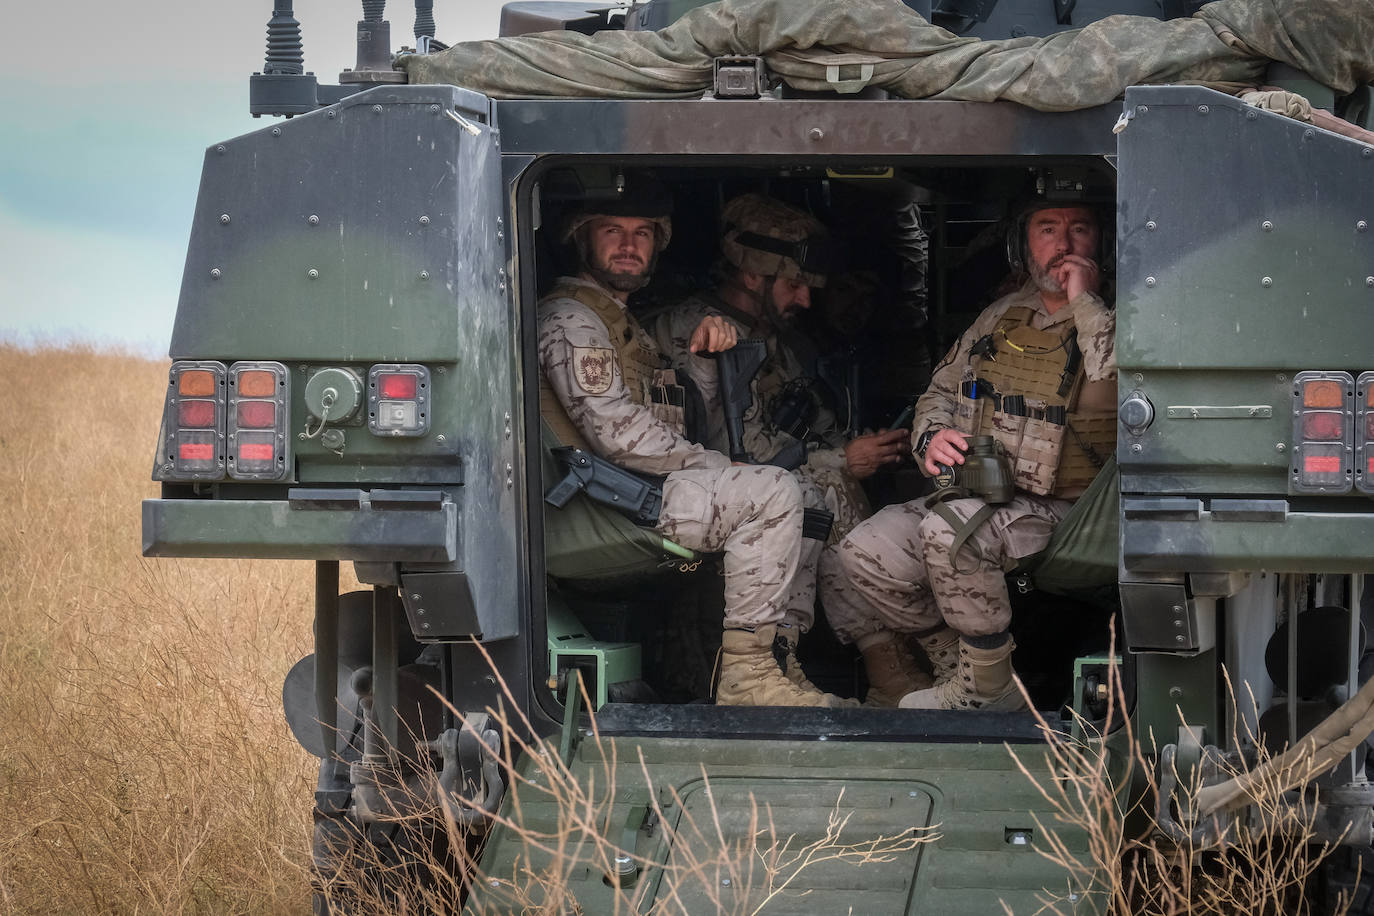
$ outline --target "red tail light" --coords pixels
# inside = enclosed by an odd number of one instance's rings
[[[286,409],[289,375],[282,363],[262,361],[234,363],[229,369],[228,473],[233,479],[276,480],[284,478],[288,471],[288,440],[286,434]]]
[[[222,363],[211,361],[175,361],[171,367],[162,423],[162,432],[152,479],[170,481],[201,481],[222,479],[225,472],[225,387],[226,369]]]
[[[370,367],[368,382],[369,429],[374,435],[415,437],[427,434],[430,425],[429,408],[430,374],[426,367],[413,364],[378,364]]]
[[[1293,463],[1290,469],[1290,488],[1291,492],[1333,494],[1347,492],[1351,489],[1355,466],[1354,380],[1347,372],[1300,372],[1295,376],[1293,394]]]

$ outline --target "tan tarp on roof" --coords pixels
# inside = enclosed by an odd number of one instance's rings
[[[840,78],[851,79],[865,63],[874,67],[870,83],[903,97],[975,101],[1006,99],[1045,111],[1070,110],[1106,103],[1134,84],[1200,82],[1228,90],[1260,83],[1269,60],[1290,64],[1343,94],[1374,80],[1374,0],[1215,0],[1191,18],[1164,22],[1144,17],[1113,16],[1085,27],[1044,38],[1027,37],[993,41],[959,36],[931,24],[897,0],[722,0],[697,9],[658,32],[548,33],[463,43],[435,55],[405,57],[401,62],[412,83],[453,83],[499,98],[668,98],[698,95],[710,85],[716,56],[762,54],[771,71],[799,90],[827,90],[826,67],[841,64]]]

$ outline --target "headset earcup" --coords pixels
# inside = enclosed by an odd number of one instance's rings
[[[1008,264],[1012,271],[1021,271],[1025,270],[1027,254],[1025,232],[1026,218],[1019,217],[1010,221],[1007,231],[1005,245]]]

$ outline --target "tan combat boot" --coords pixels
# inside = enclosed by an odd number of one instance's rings
[[[935,685],[943,684],[955,676],[959,666],[959,648],[960,642],[958,632],[948,627],[942,627],[933,633],[915,638],[916,642],[924,653],[932,667]]]
[[[1028,708],[1015,680],[1010,658],[1015,644],[1009,639],[1000,647],[993,649],[976,648],[961,639],[959,643],[959,664],[957,674],[942,684],[906,695],[899,703],[900,708],[994,711],[1013,711]]]
[[[929,674],[919,668],[903,639],[894,631],[884,630],[858,638],[857,645],[863,658],[869,686],[864,706],[892,708],[908,693],[930,687],[934,683]]]
[[[774,653],[787,679],[804,691],[822,693],[807,677],[797,657],[796,652],[800,637],[800,630],[794,625],[783,624],[778,626],[774,644]],[[856,708],[861,704],[855,699],[836,697],[839,702],[826,704],[833,707]]]
[[[774,642],[778,632],[775,625],[759,626],[755,631],[728,629],[723,632],[720,674],[716,694],[716,705],[747,706],[800,706],[837,707],[852,705],[852,701],[821,692],[812,686],[809,690],[795,684],[785,676],[774,652]]]

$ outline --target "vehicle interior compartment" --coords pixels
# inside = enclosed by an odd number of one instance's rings
[[[524,296],[526,322],[533,323],[535,303],[559,276],[577,273],[576,252],[559,238],[566,217],[634,171],[643,169],[670,189],[674,202],[671,245],[661,254],[649,285],[629,298],[630,311],[644,323],[714,282],[720,263],[720,214],[726,202],[745,192],[762,192],[815,215],[828,229],[838,249],[825,287],[813,290],[812,305],[783,332],[812,365],[814,382],[792,395],[833,413],[848,436],[910,423],[909,407],[928,385],[932,369],[983,308],[1024,281],[1008,267],[1006,241],[1010,215],[1035,194],[1095,207],[1103,215],[1105,251],[1111,251],[1116,177],[1111,163],[1099,158],[899,163],[871,162],[675,166],[629,159],[555,162],[525,180],[516,205],[533,209],[536,294]],[[576,515],[544,505],[548,685],[561,703],[571,670],[578,669],[594,709],[604,703],[709,703],[723,608],[720,556],[658,549],[624,516],[579,497]],[[1028,577],[1012,575],[1007,582],[1014,606],[1015,667],[1037,708],[1053,713],[1072,706],[1075,659],[1106,654],[1118,601],[1111,586],[1068,596],[1040,591]],[[824,691],[862,699],[867,687],[858,651],[837,641],[819,607],[814,627],[801,641],[798,656],[808,677]],[[927,496],[931,484],[909,459],[894,471],[878,473],[862,482],[873,509]],[[542,492],[548,493],[561,474],[549,451],[556,443],[547,427],[543,430]],[[535,384],[535,366],[527,368],[526,386]],[[1111,302],[1109,268],[1104,298]]]

